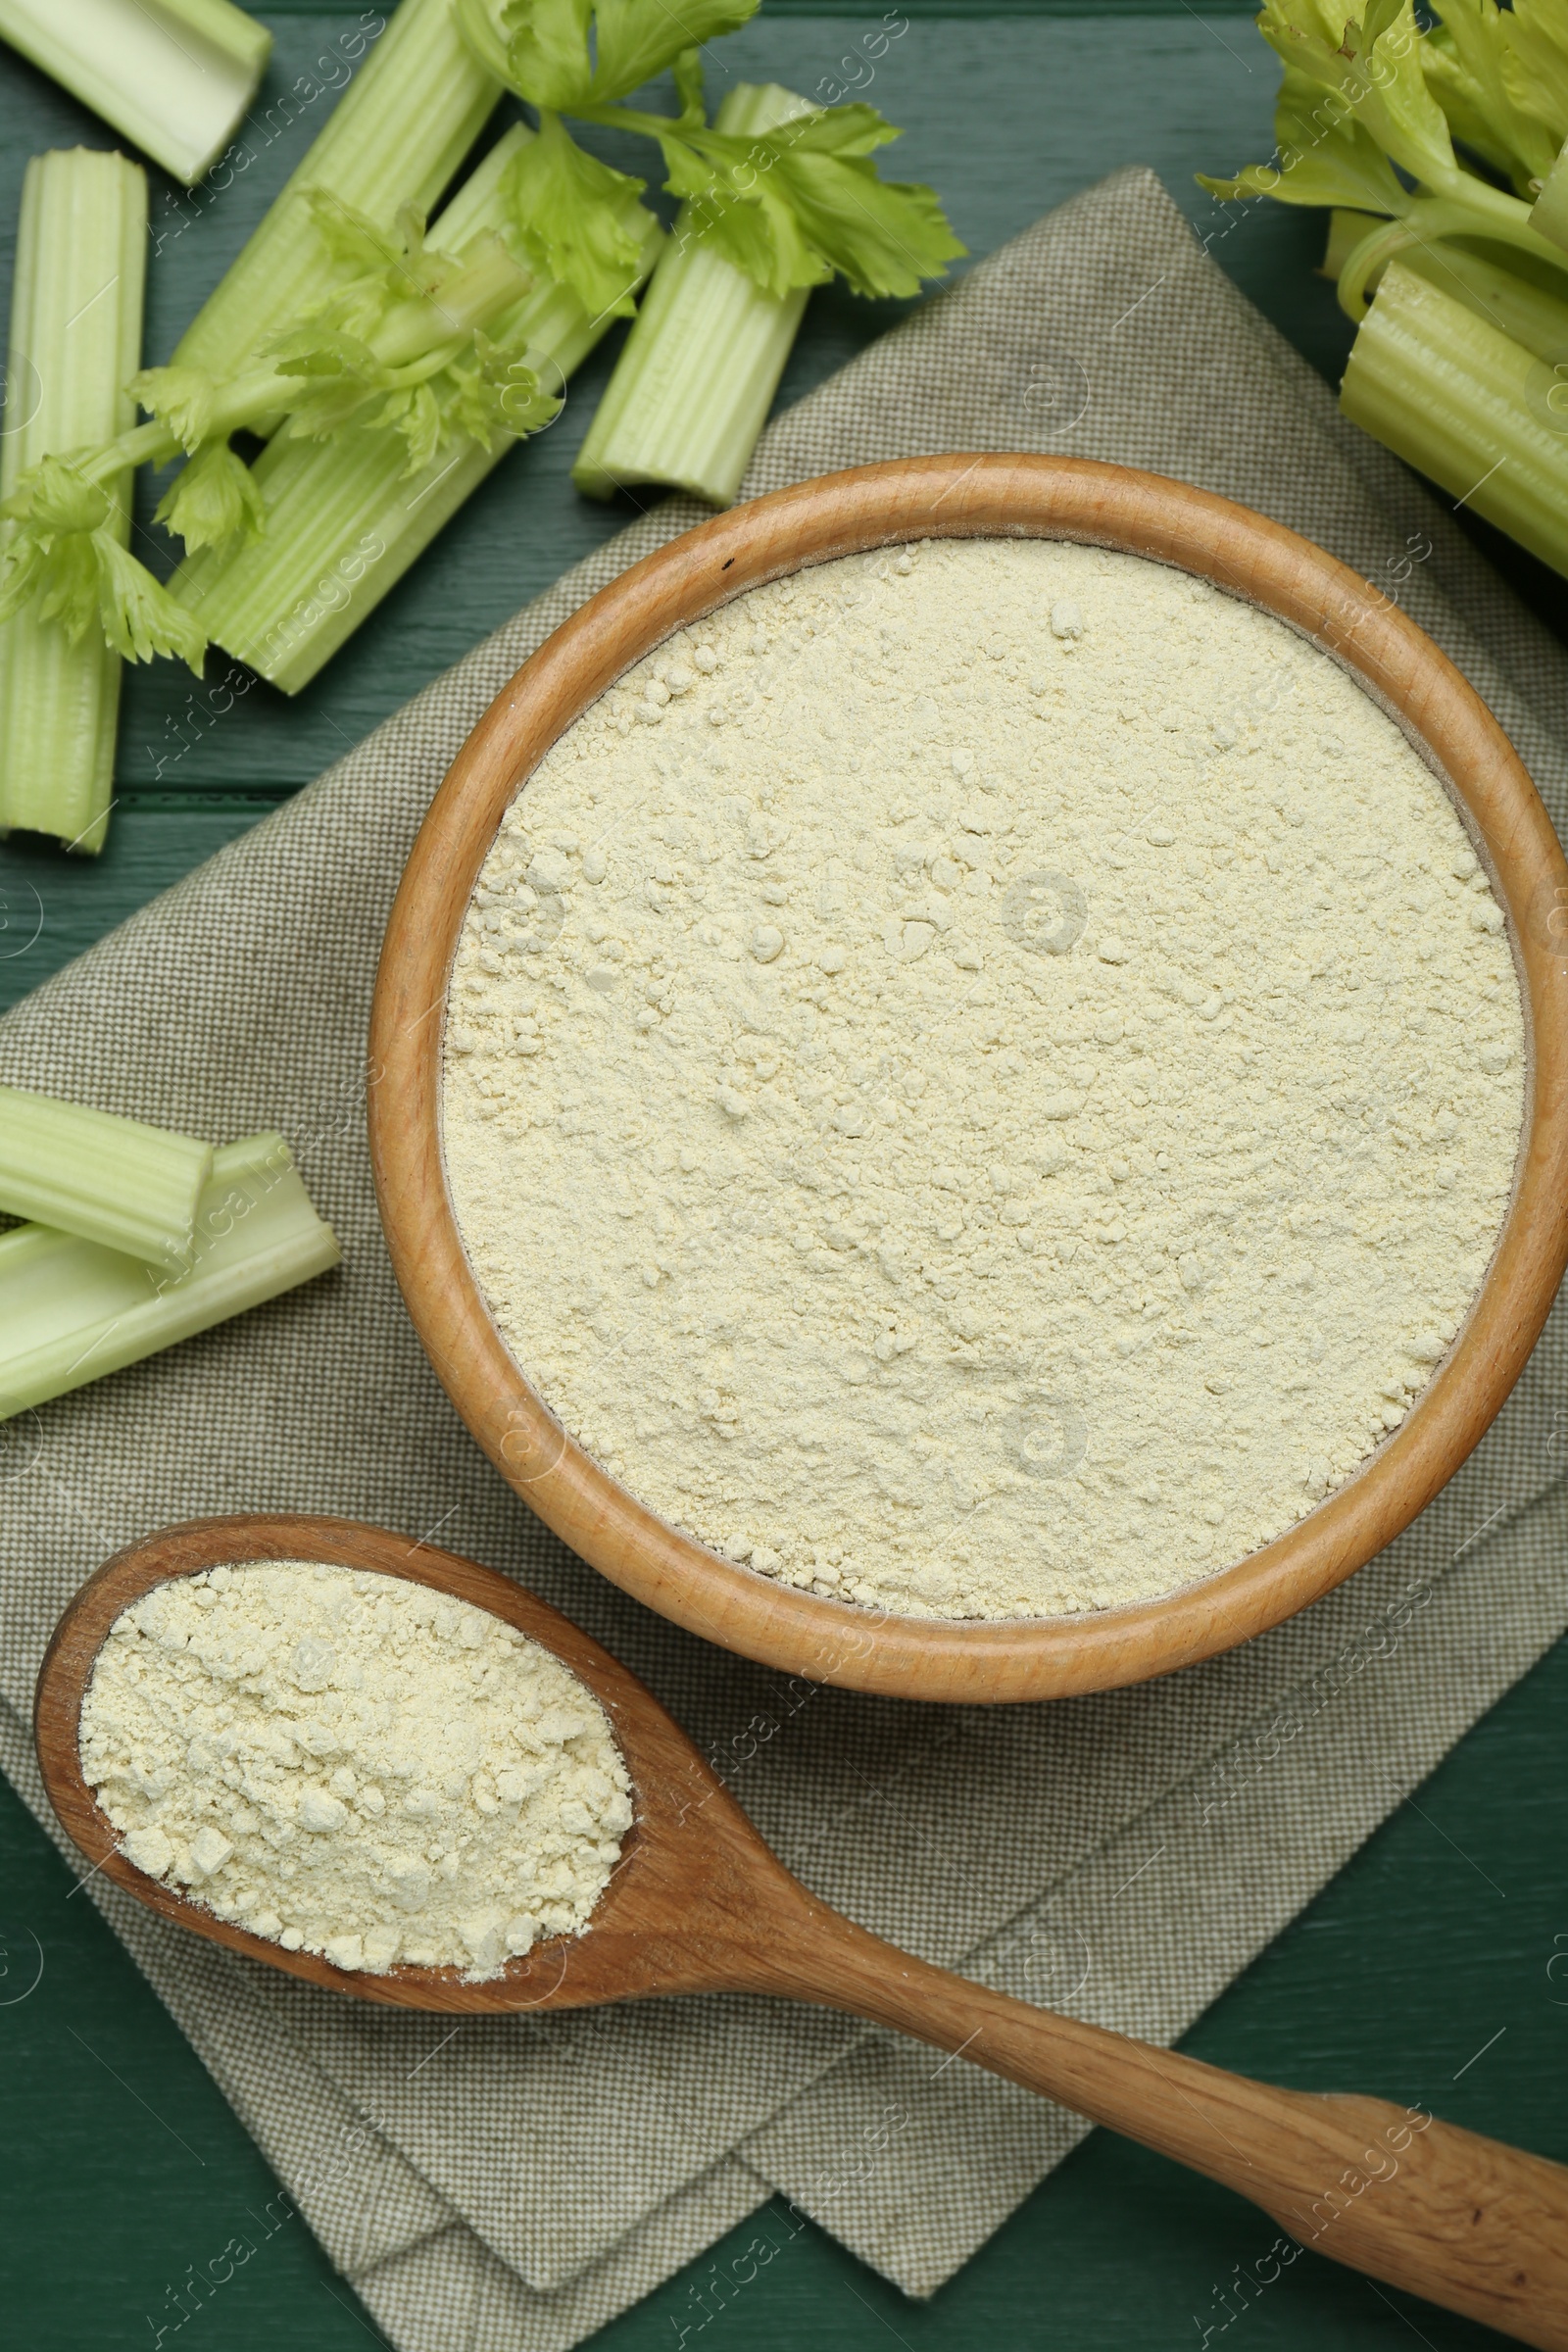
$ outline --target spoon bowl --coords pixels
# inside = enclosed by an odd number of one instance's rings
[[[37,1681],[34,1737],[45,1786],[60,1819],[92,1867],[167,1920],[280,1971],[352,1997],[449,2015],[579,2007],[659,1994],[740,1990],[807,2000],[925,2040],[1117,2131],[1247,2195],[1300,2243],[1551,2352],[1568,2352],[1568,2170],[1373,2096],[1312,2094],[1255,2082],[1074,2018],[1040,2009],[904,1954],[818,1901],[775,1857],[678,1726],[635,1677],[564,1616],[494,1571],[384,1530],[327,1517],[250,1516],[198,1520],[159,1532],[116,1555],[84,1586],[56,1628]],[[618,1863],[586,1927],[509,1962],[498,1977],[471,1984],[452,1967],[345,1972],[227,1922],[129,1863],[82,1773],[78,1744],[81,1706],[101,1645],[122,1611],[158,1585],[214,1567],[270,1560],[323,1562],[399,1577],[490,1611],[546,1648],[581,1680],[607,1713],[633,1783],[635,1812]]]
[[[643,1684],[569,1620],[495,1570],[364,1523],[316,1516],[267,1515],[194,1520],[161,1531],[114,1556],[82,1589],[61,1619],[44,1658],[35,1699],[35,1741],[51,1803],[75,1843],[101,1873],[174,1923],[314,1984],[383,2004],[451,2013],[580,2006],[655,1992],[711,1988],[715,1982],[705,1942],[744,1925],[759,1856],[793,1886],[697,1750]],[[98,1652],[117,1617],[155,1587],[211,1567],[272,1560],[320,1562],[395,1576],[485,1609],[550,1650],[591,1690],[607,1714],[633,1783],[636,1814],[614,1872],[594,1912],[591,1933],[542,1942],[496,1977],[469,1983],[456,1967],[400,1966],[383,1973],[342,1971],[321,1957],[255,1935],[137,1869],[121,1853],[119,1835],[83,1778],[78,1748],[79,1714]]]

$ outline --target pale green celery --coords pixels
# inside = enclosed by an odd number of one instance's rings
[[[0,0],[0,35],[179,179],[194,184],[229,144],[257,89],[271,51],[271,35],[265,26],[226,0]]]
[[[1451,295],[1535,355],[1553,362],[1568,356],[1568,276],[1562,282],[1562,292],[1553,295],[1516,269],[1447,238],[1427,243],[1411,240],[1397,252],[1400,266]],[[1336,208],[1332,213],[1321,274],[1336,281],[1365,235],[1386,225],[1374,216]]]
[[[130,1364],[292,1289],[337,1264],[341,1252],[329,1228],[317,1217],[282,1137],[263,1133],[220,1151],[198,1209],[193,1265],[178,1276],[43,1225],[24,1225],[0,1236],[0,1419],[9,1417]]]
[[[1401,266],[1454,299],[1536,357],[1553,364],[1568,360],[1568,278],[1564,278],[1562,295],[1553,295],[1511,270],[1456,244],[1445,243],[1430,247],[1413,247],[1398,256]]]
[[[801,288],[780,299],[761,290],[737,265],[704,243],[700,218],[688,204],[681,211],[572,469],[573,482],[587,495],[608,500],[617,488],[649,483],[682,489],[720,508],[732,504],[800,326],[809,290]],[[720,131],[753,136],[811,111],[809,103],[778,85],[738,84],[720,105],[713,126]]]
[[[1552,368],[1450,296],[1398,263],[1391,263],[1356,338],[1342,385],[1341,404],[1345,415],[1399,457],[1557,570],[1568,576],[1568,386]]]
[[[268,508],[265,531],[233,552],[204,551],[183,563],[171,585],[178,601],[194,612],[209,638],[287,693],[297,693],[364,620],[512,446],[509,440],[489,450],[466,439],[454,441],[418,473],[405,479],[406,450],[394,435],[349,430],[329,446],[277,438],[263,452],[252,470]],[[527,359],[549,390],[568,377],[612,323],[610,314],[592,319],[568,290],[547,283],[525,298],[494,330],[499,339],[522,325],[528,337]],[[531,134],[519,124],[499,142],[430,228],[431,242],[449,252],[482,231],[501,227],[507,216],[499,184],[510,158]],[[662,235],[650,221],[641,274],[653,268]]]
[[[190,1137],[36,1093],[0,1086],[0,1209],[75,1235],[151,1264],[179,1267],[189,1261],[199,1201],[213,1175],[213,1149]]]
[[[0,497],[45,456],[109,442],[134,422],[135,406],[124,389],[139,365],[146,249],[147,188],[143,170],[113,153],[75,150],[43,154],[28,163],[24,182],[13,293],[5,430],[0,436]],[[25,610],[0,625],[0,832],[19,827],[46,833],[86,854],[102,849],[110,810],[122,662],[94,630],[73,645],[62,627]],[[129,541],[129,470],[104,485],[117,509],[111,526],[122,547]]]
[[[1323,259],[1317,270],[1318,275],[1337,281],[1349,256],[1365,236],[1380,225],[1380,217],[1353,210],[1335,208],[1330,211],[1328,235]]]
[[[180,340],[173,362],[222,378],[233,375],[257,357],[270,338],[296,325],[307,309],[324,299],[350,272],[330,253],[310,210],[308,190],[325,190],[388,229],[404,203],[428,209],[451,179],[497,103],[501,85],[483,70],[459,32],[450,0],[402,0],[288,182]]]

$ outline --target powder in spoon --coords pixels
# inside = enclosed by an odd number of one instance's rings
[[[82,1706],[78,1746],[83,1772],[134,1866],[285,1949],[318,1952],[339,1969],[384,1971],[399,1963],[458,1967],[470,1982],[493,1976],[541,1937],[581,1930],[607,1885],[632,1815],[629,1779],[604,1711],[583,1684],[547,1650],[490,1612],[400,1578],[316,1562],[224,1565],[160,1586],[119,1615],[98,1656]]]
[[[1523,1017],[1503,913],[1446,793],[1402,732],[1336,662],[1271,616],[1170,567],[1105,550],[1026,540],[947,542],[833,562],[747,594],[659,648],[565,731],[517,795],[480,873],[454,963],[442,1118],[453,1200],[476,1275],[517,1361],[574,1438],[644,1502],[713,1548],[798,1586],[906,1614],[1010,1618],[1133,1602],[1228,1565],[1310,1512],[1401,1420],[1467,1312],[1507,1208],[1523,1109]]]

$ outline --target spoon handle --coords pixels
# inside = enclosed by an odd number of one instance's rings
[[[1008,1996],[916,1960],[808,1899],[810,1920],[750,1956],[749,1984],[845,2010],[957,2054],[1228,2186],[1258,2205],[1298,2243],[1548,2352],[1568,2352],[1568,2169],[1435,2119],[1425,2110],[1359,2094],[1313,2094],[1262,2083]]]

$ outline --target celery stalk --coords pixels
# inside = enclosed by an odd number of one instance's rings
[[[0,497],[45,456],[110,441],[134,421],[134,403],[124,389],[140,362],[148,193],[142,169],[112,153],[76,150],[36,156],[25,169],[18,237],[7,385],[6,430],[0,437]],[[64,629],[28,610],[0,624],[0,833],[18,826],[53,835],[74,849],[94,854],[103,846],[111,802],[122,660],[94,631],[73,645]],[[105,485],[116,509],[109,527],[122,547],[129,542],[129,469]]]
[[[213,1149],[193,1138],[36,1093],[0,1086],[0,1209],[51,1226],[152,1264],[182,1266],[190,1259],[198,1204],[213,1173]]]
[[[1428,239],[1416,233],[1396,249],[1400,266],[1447,293],[1536,355],[1553,362],[1568,355],[1568,280],[1562,279],[1559,293],[1551,293],[1516,269],[1450,238]],[[1397,226],[1361,212],[1337,208],[1331,212],[1327,245],[1318,274],[1337,281],[1361,241],[1375,230],[1397,236]],[[1369,274],[1369,291],[1377,286],[1383,265]]]
[[[1315,273],[1332,281],[1338,280],[1350,254],[1366,235],[1380,224],[1379,217],[1345,208],[1335,208],[1330,211],[1328,232],[1324,256]]]
[[[221,377],[238,373],[273,335],[290,328],[343,280],[344,269],[329,253],[311,215],[306,190],[325,190],[388,229],[405,203],[428,209],[454,174],[498,101],[500,85],[479,64],[458,30],[449,0],[403,0],[314,143],[231,267],[182,336],[173,362]]]
[[[1398,256],[1401,266],[1446,294],[1537,357],[1551,363],[1568,359],[1568,301],[1488,259],[1452,242],[1413,247]]]
[[[578,489],[603,500],[619,488],[647,482],[684,490],[722,508],[733,502],[804,315],[808,289],[796,289],[781,299],[763,291],[737,265],[703,243],[700,217],[690,204],[684,206],[571,471]],[[811,111],[809,102],[776,85],[737,84],[718,109],[714,129],[743,136],[758,134]]]
[[[335,1239],[313,1209],[282,1137],[263,1133],[220,1151],[198,1211],[193,1265],[178,1277],[43,1225],[24,1225],[0,1236],[0,1418],[7,1418],[128,1365],[272,1298],[334,1266],[341,1256]]]
[[[388,435],[354,430],[328,446],[276,438],[257,460],[253,474],[267,506],[262,534],[231,551],[204,551],[183,563],[171,587],[211,639],[287,693],[299,692],[368,614],[506,453],[510,441],[489,449],[461,438],[407,479],[405,451]],[[529,362],[545,379],[569,376],[613,322],[611,312],[591,318],[569,290],[544,283],[499,324],[498,333],[526,326]],[[531,134],[518,124],[500,141],[431,226],[431,243],[448,251],[506,220],[500,185],[506,165]],[[641,267],[652,269],[660,235],[651,221]]]
[[[1454,298],[1397,263],[1390,263],[1356,338],[1342,386],[1341,405],[1346,416],[1421,472],[1564,574],[1568,574],[1568,383],[1556,370]]]
[[[183,182],[195,183],[227,147],[254,95],[270,54],[271,33],[228,0],[0,0],[0,35]]]

